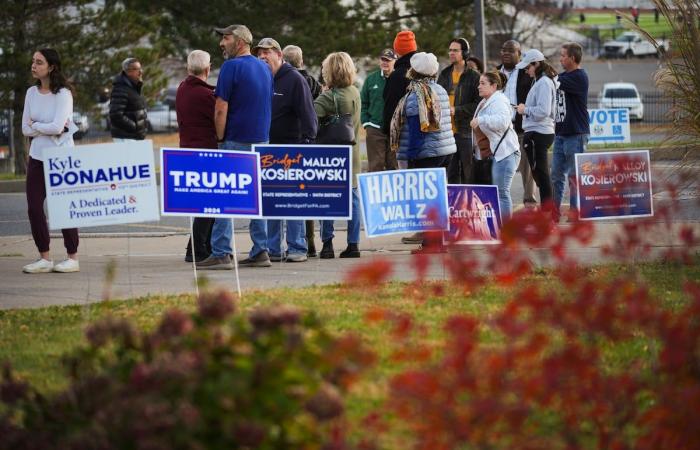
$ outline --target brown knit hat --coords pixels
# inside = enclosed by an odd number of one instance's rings
[[[393,44],[394,50],[399,56],[402,56],[417,50],[417,45],[414,33],[409,30],[404,30],[397,34]]]

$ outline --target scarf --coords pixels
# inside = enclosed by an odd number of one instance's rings
[[[406,93],[399,101],[392,117],[390,129],[390,147],[393,152],[398,152],[401,130],[406,120],[405,109],[405,104],[406,100],[411,93],[415,93],[417,101],[421,131],[425,133],[439,131],[440,129],[441,110],[439,97],[436,91],[430,87],[428,83],[429,79],[425,78],[420,80],[411,80]]]

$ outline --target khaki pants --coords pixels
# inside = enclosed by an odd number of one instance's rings
[[[398,166],[395,153],[390,150],[389,145],[389,138],[380,130],[370,126],[366,126],[366,138],[368,161],[368,171],[373,172],[387,170],[396,170]]]

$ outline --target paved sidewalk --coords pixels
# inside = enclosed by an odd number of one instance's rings
[[[69,274],[23,274],[20,268],[36,258],[36,250],[31,236],[16,236],[0,237],[0,309],[76,304],[99,301],[103,298],[107,266],[112,260],[117,266],[109,294],[111,298],[128,298],[156,294],[191,293],[195,291],[195,279],[192,264],[185,263],[183,259],[187,236],[182,234],[141,235],[126,237],[81,236],[80,251],[81,272]],[[412,265],[415,257],[409,253],[417,245],[404,245],[400,243],[400,235],[369,239],[362,235],[361,243],[362,257],[358,259],[343,259],[321,260],[315,257],[304,263],[273,263],[272,268],[240,268],[240,281],[244,296],[256,289],[283,288],[341,283],[350,269],[357,264],[367,263],[380,256],[394,262],[393,280],[411,280],[415,277]],[[570,247],[567,252],[585,264],[596,264],[606,262],[599,249],[620,231],[621,222],[598,222],[594,241],[586,247]],[[208,278],[213,286],[236,290],[236,271],[203,271],[199,270],[197,274]],[[448,274],[440,256],[436,256],[430,266],[428,276],[434,279],[448,278]],[[671,247],[680,248],[682,244],[677,237],[664,236],[653,250],[656,255]],[[548,266],[552,264],[545,250],[531,248],[529,256],[535,265]],[[235,236],[240,259],[252,245],[247,232],[237,232]],[[52,256],[56,262],[64,257],[61,237],[52,238],[53,249]],[[335,241],[336,255],[345,248],[345,231],[337,231]],[[700,222],[691,222],[696,234],[700,233]],[[486,255],[487,250],[482,247],[476,254]]]

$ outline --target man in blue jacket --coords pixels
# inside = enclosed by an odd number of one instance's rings
[[[311,92],[308,84],[302,74],[288,63],[284,62],[281,48],[277,41],[271,38],[263,38],[251,52],[268,65],[274,78],[274,90],[270,131],[270,144],[309,144],[315,140],[318,125]],[[271,261],[303,262],[307,260],[307,244],[305,234],[305,224],[303,220],[286,220],[286,235],[287,249],[286,256],[281,247],[281,220],[268,220],[267,224],[269,256]]]
[[[575,176],[575,154],[585,152],[590,132],[587,105],[587,101],[589,82],[587,74],[581,67],[583,49],[578,43],[565,43],[560,50],[560,62],[564,70],[558,77],[557,101],[555,119],[555,136],[551,174],[554,201],[553,216],[554,223],[558,223],[561,215],[560,211],[567,175],[569,180],[570,198],[570,206],[572,210],[577,208],[577,190]]]

